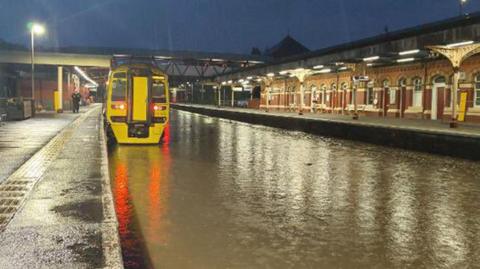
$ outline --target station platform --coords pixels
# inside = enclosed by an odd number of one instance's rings
[[[61,114],[49,113],[38,114],[35,118],[19,122],[10,122],[0,127],[0,163],[2,167],[0,177],[0,243],[0,268],[123,268],[120,245],[118,237],[118,223],[115,215],[108,171],[108,161],[104,134],[102,126],[101,105],[95,104],[81,110],[79,114],[65,113]]]
[[[357,120],[353,120],[351,115],[312,113],[305,113],[301,115],[295,112],[266,111],[258,109],[237,108],[190,104],[178,104],[172,104],[172,108],[182,110],[256,124],[293,130],[297,130],[320,135],[360,141],[377,144],[452,156],[480,160],[480,125],[470,124],[460,124],[459,128],[450,129],[448,123],[443,123],[439,121],[408,119],[387,118],[362,116]]]

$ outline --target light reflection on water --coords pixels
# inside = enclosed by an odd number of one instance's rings
[[[118,146],[110,153],[110,168],[124,254],[130,268],[153,266],[157,268],[224,268],[347,267],[473,267],[480,263],[480,167],[478,163],[424,154],[396,150],[354,142],[323,138],[302,133],[257,126],[174,111],[165,143],[159,146]]]

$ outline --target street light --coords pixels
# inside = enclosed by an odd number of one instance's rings
[[[32,101],[33,107],[35,108],[34,102],[35,96],[34,98],[35,81],[35,77],[34,79],[35,74],[34,57],[34,38],[35,34],[40,35],[42,35],[45,31],[45,29],[43,25],[36,23],[30,23],[29,26],[31,34],[31,69],[32,75],[31,73]]]
[[[459,15],[462,16],[463,14],[463,8],[464,6],[467,2],[467,0],[459,0]]]

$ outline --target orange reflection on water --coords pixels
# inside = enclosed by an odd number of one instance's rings
[[[162,146],[167,145],[170,143],[170,125],[168,122],[164,129],[162,144]],[[168,145],[167,147],[164,148],[168,149]]]
[[[119,224],[119,232],[121,236],[125,236],[129,232],[128,227],[131,220],[131,209],[129,203],[129,198],[128,177],[127,168],[126,164],[122,163],[117,163],[115,168],[114,185],[113,191],[115,195],[115,207]]]
[[[160,147],[160,153],[157,147],[155,151],[149,150],[150,169],[149,178],[149,195],[148,218],[149,222],[148,237],[158,244],[162,245],[167,243],[168,237],[168,223],[165,219],[168,209],[169,185],[169,175],[171,163],[171,157],[168,143],[170,138],[168,124],[165,130],[164,141]]]

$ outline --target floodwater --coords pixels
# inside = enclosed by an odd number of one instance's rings
[[[186,112],[173,111],[170,125],[161,146],[115,146],[110,153],[110,172],[126,268],[384,268],[388,267],[437,268],[468,268],[480,266],[480,163],[465,160],[386,148],[367,144],[328,138],[208,117]]]

